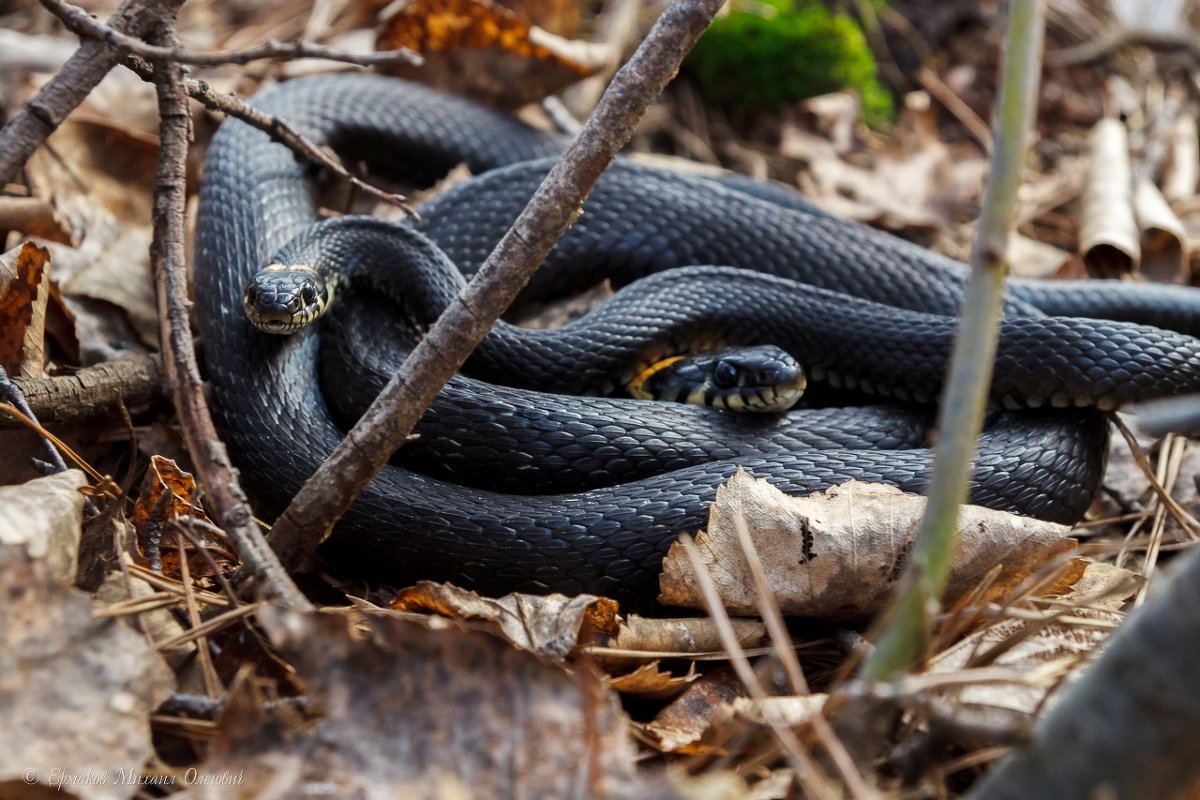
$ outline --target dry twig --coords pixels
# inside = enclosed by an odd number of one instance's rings
[[[287,147],[300,158],[313,163],[328,170],[371,197],[415,215],[403,196],[380,189],[351,173],[335,155],[311,142],[285,120],[254,108],[236,95],[217,93],[207,83],[184,77],[183,85],[186,93],[212,111],[236,118],[268,134],[276,141]],[[126,59],[125,66],[146,81],[154,81],[154,66],[135,54]]]
[[[155,73],[160,115],[160,144],[154,203],[153,236],[151,255],[160,314],[160,332],[166,373],[185,440],[208,494],[219,524],[232,536],[244,564],[263,581],[263,591],[281,603],[296,610],[312,610],[311,604],[305,599],[271,553],[257,525],[224,447],[220,443],[203,392],[190,325],[184,246],[184,214],[186,183],[186,160],[190,123],[181,65],[159,61]]]
[[[156,355],[144,355],[136,357],[106,362],[81,369],[71,374],[44,378],[15,378],[11,381],[22,393],[30,409],[41,419],[48,422],[62,422],[95,415],[115,409],[119,403],[136,406],[164,396],[164,389],[161,363]],[[14,424],[0,416],[0,428]]]

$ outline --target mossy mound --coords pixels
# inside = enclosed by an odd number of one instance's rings
[[[856,21],[845,14],[832,12],[819,2],[780,0],[756,0],[753,9],[734,8],[714,21],[687,59],[686,67],[709,102],[752,110],[776,108],[784,104],[843,89],[856,90],[861,98],[864,120],[874,128],[889,123],[893,109],[891,96],[878,80],[874,58]]]

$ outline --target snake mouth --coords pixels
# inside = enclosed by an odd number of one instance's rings
[[[807,387],[807,376],[801,372],[792,379],[776,384],[773,390],[773,396],[769,404],[771,412],[789,409],[799,401]]]
[[[269,333],[283,335],[293,333],[300,329],[301,325],[290,318],[285,319],[281,318],[269,318],[260,316],[254,323],[259,329]]]
[[[801,372],[789,378],[779,380],[771,385],[766,385],[758,389],[733,393],[722,399],[720,406],[741,413],[752,413],[775,414],[788,411],[799,401],[807,387],[807,379],[805,373]]]

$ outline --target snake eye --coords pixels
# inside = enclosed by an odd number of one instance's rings
[[[316,300],[316,290],[314,286],[310,284],[305,284],[302,288],[301,292],[302,300],[306,306],[310,306],[314,304]]]
[[[738,370],[734,365],[727,361],[720,361],[714,369],[713,377],[716,384],[719,388],[726,389],[730,388],[736,385],[738,377]]]

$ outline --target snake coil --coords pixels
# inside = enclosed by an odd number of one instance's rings
[[[532,300],[609,279],[629,285],[582,320],[548,332],[500,324],[423,418],[416,443],[402,449],[347,512],[325,547],[337,560],[385,572],[394,583],[413,576],[447,579],[489,591],[592,591],[639,603],[653,597],[662,555],[678,533],[702,528],[716,487],[740,466],[791,493],[810,492],[856,477],[920,492],[931,462],[921,440],[928,413],[911,405],[798,411],[783,418],[745,420],[710,409],[569,394],[600,391],[649,346],[719,331],[732,344],[775,343],[800,358],[812,378],[901,400],[928,403],[937,396],[964,281],[963,266],[893,237],[825,215],[783,188],[734,177],[712,180],[619,162],[600,180],[580,220],[555,249],[525,293]],[[322,331],[277,338],[254,330],[241,313],[242,289],[251,273],[282,256],[376,268],[405,254],[405,316],[426,325],[462,284],[479,266],[527,200],[563,143],[503,115],[402,81],[363,75],[298,79],[258,95],[254,105],[288,120],[313,140],[362,157],[379,172],[432,180],[462,161],[480,176],[421,206],[421,224],[347,218],[319,223],[309,171],[264,134],[236,121],[225,122],[208,151],[197,223],[195,292],[218,425],[252,496],[266,514],[280,511],[343,435],[334,418],[358,414],[398,363],[412,334],[389,306],[361,289],[341,298]],[[1002,414],[982,439],[971,485],[973,502],[1069,523],[1082,516],[1100,479],[1107,436],[1101,408],[1200,389],[1200,298],[1190,289],[1096,282],[1011,282],[991,397],[998,407],[1044,410]]]

